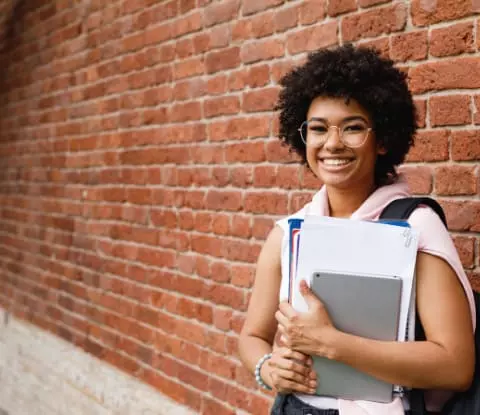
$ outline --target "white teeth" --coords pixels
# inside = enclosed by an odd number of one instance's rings
[[[348,164],[351,161],[348,159],[325,159],[323,160],[324,164],[331,165],[335,166]]]

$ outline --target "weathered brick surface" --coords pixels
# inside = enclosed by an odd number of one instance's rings
[[[430,53],[434,56],[440,57],[443,56],[456,55],[467,52],[473,52],[474,48],[473,22],[468,22],[466,23],[461,23],[449,26],[444,28],[432,30],[429,41]]]
[[[414,193],[436,196],[445,208],[460,256],[474,286],[480,287],[478,247],[480,227],[479,172],[480,78],[478,0],[314,0],[296,1],[274,0],[58,1],[30,0],[12,16],[14,0],[0,0],[0,306],[20,319],[68,342],[80,356],[95,356],[199,414],[267,413],[272,397],[256,388],[253,377],[241,366],[236,350],[261,245],[277,219],[300,208],[322,184],[307,168],[298,165],[299,157],[276,139],[280,127],[274,110],[281,78],[315,49],[349,42],[376,49],[393,60],[407,76],[417,107],[419,130],[402,170]],[[105,413],[100,403],[67,391],[66,396],[85,413]],[[35,405],[49,404],[34,395]],[[8,397],[21,396],[11,386]],[[97,381],[92,370],[83,375]],[[18,379],[30,379],[24,370]]]
[[[393,36],[391,40],[391,58],[395,61],[422,60],[427,56],[427,31],[417,31]]]

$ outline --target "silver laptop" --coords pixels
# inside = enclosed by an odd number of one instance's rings
[[[360,275],[320,271],[312,273],[310,286],[315,294],[319,297],[326,307],[334,325],[340,330],[347,333],[378,340],[393,341],[397,340],[402,281],[399,277],[376,275]],[[313,356],[313,367],[317,374],[318,381],[317,395],[355,400],[359,399],[380,402],[392,402],[393,385],[377,379],[342,363],[317,356]]]

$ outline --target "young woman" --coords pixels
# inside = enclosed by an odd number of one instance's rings
[[[311,355],[318,355],[339,361],[387,382],[426,390],[426,403],[430,411],[438,411],[452,392],[467,389],[472,380],[474,365],[474,304],[471,290],[450,236],[438,217],[430,208],[421,207],[412,214],[409,221],[411,226],[419,230],[420,236],[416,268],[417,312],[428,340],[421,342],[381,342],[341,332],[334,327],[325,308],[305,284],[300,287],[310,309],[305,313],[297,313],[285,300],[287,288],[288,217],[279,221],[270,233],[259,256],[254,286],[245,323],[239,341],[240,355],[246,367],[254,373],[259,384],[278,392],[271,414],[392,414],[408,412],[409,405],[407,397],[397,398],[390,404],[345,401],[314,395],[316,383],[322,381],[322,375],[313,373]],[[322,50],[310,55],[304,65],[293,70],[283,78],[278,107],[280,111],[280,138],[299,154],[323,185],[312,201],[291,217],[303,217],[306,209],[312,214],[336,217],[376,220],[386,205],[393,200],[410,194],[403,178],[396,171],[412,144],[416,128],[415,108],[403,73],[394,67],[391,61],[380,57],[375,51],[346,45],[333,50]],[[274,346],[274,338],[278,330],[280,341]]]

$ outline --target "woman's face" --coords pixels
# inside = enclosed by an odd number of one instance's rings
[[[326,186],[345,190],[368,186],[374,187],[374,172],[377,155],[384,153],[377,146],[373,130],[366,130],[366,140],[359,146],[349,147],[340,140],[340,131],[343,129],[346,138],[348,134],[355,134],[372,127],[371,117],[353,98],[346,103],[344,98],[321,97],[313,99],[307,114],[307,119],[309,123],[309,129],[306,150],[307,162],[313,172]],[[325,143],[321,145],[310,138],[316,134],[320,137],[328,132]],[[335,125],[340,128],[328,128]]]

